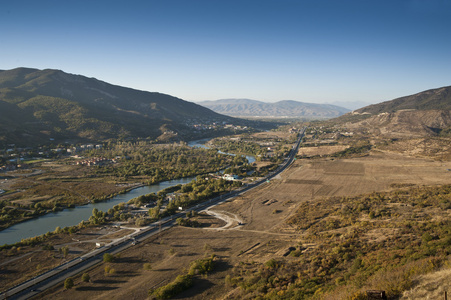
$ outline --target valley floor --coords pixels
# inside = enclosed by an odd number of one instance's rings
[[[295,261],[296,257],[286,255],[291,247],[296,247],[300,241],[307,252],[316,247],[315,242],[306,239],[305,232],[286,221],[296,213],[300,205],[334,196],[347,197],[379,191],[389,191],[399,186],[438,185],[451,184],[451,162],[446,162],[405,156],[388,152],[373,151],[368,156],[349,159],[330,159],[298,160],[278,178],[260,188],[251,191],[210,210],[219,214],[220,218],[215,218],[214,215],[202,214],[197,219],[203,225],[198,228],[175,227],[122,253],[116,262],[107,264],[112,271],[106,272],[106,263],[88,271],[92,281],[88,283],[82,282],[80,278],[75,278],[75,286],[68,291],[61,285],[38,296],[47,299],[146,299],[149,289],[168,284],[178,275],[185,274],[191,262],[213,253],[217,256],[216,267],[212,273],[195,277],[193,287],[177,295],[176,299],[226,299],[240,297],[239,288],[226,283],[226,276],[237,271],[236,265],[263,264],[271,259],[283,259],[288,262]],[[392,233],[382,231],[372,238],[382,240]],[[151,269],[143,267],[150,262]],[[206,230],[214,228],[218,230]]]

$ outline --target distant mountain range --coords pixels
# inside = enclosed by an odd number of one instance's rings
[[[218,122],[233,122],[237,124],[244,121],[221,115],[199,105],[169,95],[153,92],[148,92],[112,85],[99,80],[78,75],[69,74],[62,71],[49,69],[41,70],[26,68],[0,71],[0,144],[11,143],[22,145],[47,142],[51,139],[59,142],[70,140],[100,141],[110,138],[145,137],[157,138],[169,133],[181,139],[192,137],[194,124]]]
[[[370,102],[358,101],[333,101],[335,102],[327,103],[328,104],[334,105],[336,106],[343,107],[350,110],[354,110],[370,105]]]
[[[197,104],[165,94],[141,91],[109,84],[93,78],[65,73],[59,70],[41,70],[25,68],[19,68],[0,72],[0,146],[6,144],[27,145],[47,143],[51,140],[57,143],[68,142],[101,141],[112,138],[159,138],[165,140],[183,140],[207,137],[210,133],[193,129],[206,127],[201,125],[226,122],[238,125],[258,125],[254,122],[238,119],[232,117],[261,117],[322,119],[338,117],[337,122],[351,123],[358,127],[378,128],[379,132],[405,132],[413,134],[436,134],[445,129],[451,132],[451,86],[433,89],[412,95],[364,107],[348,113],[347,109],[335,105],[304,103],[295,101],[282,101],[275,103],[269,103],[246,99],[227,99],[215,101],[207,101]]]
[[[280,101],[275,103],[269,103],[255,100],[245,99],[220,99],[222,100],[197,102],[199,104],[208,108],[218,113],[235,117],[257,117],[294,118],[317,119],[335,118],[350,111],[349,109],[329,104],[321,104],[307,103],[289,100]]]

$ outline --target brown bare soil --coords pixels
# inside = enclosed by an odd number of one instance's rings
[[[451,160],[451,139],[447,138],[419,138],[416,139],[399,140],[385,146],[378,146],[378,148],[395,152],[404,154],[405,155],[423,157],[432,157],[437,160]]]
[[[450,286],[451,278],[451,269],[445,269],[433,273],[420,276],[417,280],[417,286],[409,291],[404,292],[403,296],[399,299],[403,300],[426,299],[446,299],[444,296],[446,291],[449,299],[451,292]]]
[[[369,156],[350,159],[334,160],[330,159],[312,160],[298,160],[278,178],[228,202],[210,209],[219,213],[224,212],[232,221],[227,227],[224,220],[218,220],[211,216],[202,216],[197,219],[203,226],[199,228],[175,227],[160,234],[123,252],[117,262],[108,264],[115,272],[105,274],[105,263],[86,272],[91,276],[91,283],[82,283],[79,277],[75,279],[75,287],[66,291],[61,285],[39,297],[47,299],[143,299],[147,297],[148,290],[167,284],[180,274],[185,274],[191,262],[212,253],[216,254],[219,259],[213,272],[205,276],[197,276],[192,287],[178,295],[176,299],[220,299],[233,298],[235,289],[225,284],[225,277],[232,272],[237,264],[245,264],[263,263],[272,258],[283,258],[289,261],[296,258],[285,255],[289,247],[296,246],[298,242],[303,240],[297,229],[285,221],[296,212],[298,207],[307,201],[332,196],[352,196],[375,191],[389,191],[394,186],[427,185],[449,184],[451,180],[451,162],[440,162],[429,159],[408,157],[398,154],[372,151]],[[386,229],[366,232],[366,239],[380,241],[396,233],[396,229]],[[152,270],[144,270],[144,263],[150,263]],[[244,225],[238,225],[236,220],[240,220]],[[303,244],[308,248],[316,246]]]
[[[7,190],[18,190],[9,194],[4,194],[0,196],[0,200],[7,200],[17,204],[28,205],[39,202],[46,203],[54,202],[63,205],[75,204],[80,205],[87,203],[93,198],[101,199],[122,191],[126,188],[117,184],[114,180],[110,180],[103,178],[94,178],[88,175],[89,169],[78,166],[55,162],[44,162],[40,168],[27,173],[19,170],[8,172],[7,174],[10,178],[7,180],[0,180],[0,188]]]
[[[255,167],[256,165],[257,170],[261,170],[260,169],[269,165],[273,164],[272,162],[266,161],[257,161],[255,162],[254,163]]]
[[[285,139],[289,138],[292,134],[287,131],[272,131],[268,132],[258,132],[251,135],[259,139],[276,139],[278,138]]]
[[[96,228],[91,227],[82,229],[81,231],[71,235],[62,233],[53,235],[48,238],[43,245],[35,246],[27,246],[16,248],[6,249],[0,252],[0,280],[1,292],[27,279],[42,273],[47,270],[55,267],[67,261],[84,254],[96,248],[96,242],[110,242],[114,239],[117,239],[133,232],[131,229],[121,229],[110,226],[104,226]],[[59,251],[63,247],[68,247],[69,252],[66,257]],[[44,245],[53,245],[55,250],[48,250],[44,249]]]
[[[314,156],[320,156],[331,155],[338,152],[342,151],[348,148],[349,148],[349,146],[343,145],[332,145],[334,146],[330,146],[310,147],[301,147],[298,152],[298,155],[303,156],[309,157]]]
[[[450,115],[448,110],[399,110],[390,114],[386,112],[371,116],[371,117],[362,121],[346,125],[350,129],[367,128],[376,135],[389,136],[399,138],[404,138],[421,137],[435,135],[431,128],[445,128],[449,126],[451,122]]]

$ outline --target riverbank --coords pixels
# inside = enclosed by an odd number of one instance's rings
[[[120,191],[111,195],[111,197],[109,197],[104,200],[94,201],[86,199],[84,203],[70,205],[66,207],[57,207],[52,210],[44,211],[38,214],[33,214],[15,222],[14,223],[14,219],[11,224],[7,226],[0,226],[0,241],[4,241],[2,239],[1,232],[15,225],[20,223],[29,221],[46,215],[47,214],[63,211],[66,209],[72,209],[79,206],[90,205],[88,204],[103,202],[108,201],[115,196],[129,192],[134,189],[139,188],[145,186],[144,184],[140,183],[133,183],[131,184],[126,184],[127,187]],[[14,191],[6,195],[11,195],[20,191]]]
[[[162,182],[148,186],[139,184],[134,187],[129,187],[127,192],[119,194],[105,201],[94,202],[69,208],[55,212],[51,212],[29,220],[21,222],[7,228],[0,232],[0,241],[5,244],[14,244],[21,241],[21,240],[44,234],[48,232],[54,231],[56,227],[65,227],[77,225],[82,221],[87,221],[92,214],[94,208],[105,212],[112,208],[120,203],[126,203],[130,200],[140,196],[158,192],[172,186],[188,183],[195,179],[195,175],[191,177],[181,178]]]
[[[250,186],[246,187],[243,189],[240,188],[241,192],[242,191],[253,188],[251,187],[252,183]],[[203,180],[198,180],[200,181],[211,182],[215,182],[211,180],[208,180],[204,178]],[[182,216],[183,218],[185,213],[179,213],[176,217]],[[204,245],[203,247],[205,251],[205,249],[210,248],[208,245]],[[194,190],[198,190],[197,186],[192,186],[193,191]],[[210,216],[208,216],[207,219],[210,220],[210,219],[214,220],[215,219]],[[185,257],[188,259],[192,259],[191,255]],[[201,247],[202,245],[202,243],[199,244],[199,240],[198,243]],[[271,176],[267,178],[270,178],[274,175],[268,175]],[[181,240],[182,239],[178,239],[179,243]],[[233,195],[237,194],[238,193],[233,193]],[[230,188],[225,190],[229,190],[230,192]],[[197,209],[199,210],[203,209],[201,208]],[[132,248],[136,248],[134,245]],[[189,264],[189,261],[185,263]],[[127,264],[127,267],[129,267],[129,264]],[[209,227],[206,223],[205,225]],[[138,265],[138,270],[140,269]],[[260,182],[263,182],[261,179]],[[289,163],[288,161],[287,159],[287,163]],[[217,197],[218,199],[221,197]],[[173,254],[170,255],[173,256]],[[180,261],[180,259],[177,260]],[[171,221],[174,222],[176,221]],[[143,244],[138,244],[141,245]],[[174,252],[176,251],[171,251]],[[265,183],[264,185],[266,185]],[[203,221],[202,223],[204,223]],[[139,247],[138,245],[137,247]],[[166,247],[165,245],[164,247]],[[152,248],[154,248],[153,246]],[[210,201],[211,203],[211,200]],[[169,221],[169,218],[168,219]],[[240,219],[241,221],[241,218]]]
[[[133,198],[141,195],[131,191],[143,189],[147,182],[156,182],[151,185],[166,187],[164,183],[173,180],[179,180],[186,184],[186,177],[190,178],[210,172],[214,172],[230,164],[231,160],[224,156],[219,158],[208,150],[194,150],[190,147],[178,145],[144,145],[135,151],[153,151],[152,157],[148,157],[145,164],[141,162],[142,157],[128,157],[124,159],[98,166],[80,166],[72,159],[64,158],[57,160],[41,162],[33,168],[39,169],[38,173],[32,172],[25,177],[21,174],[11,173],[8,180],[4,180],[0,184],[7,185],[7,189],[17,191],[13,193],[5,193],[1,199],[0,204],[1,211],[0,218],[0,240],[4,243],[14,243],[4,237],[6,231],[13,226],[17,229],[19,224],[28,223],[41,218],[51,218],[56,215],[91,205],[100,206],[99,210],[106,211],[116,204],[104,207],[100,203],[109,203],[117,196],[131,193]],[[92,208],[81,218],[70,223],[47,225],[46,231],[51,231],[57,226],[71,226],[77,224],[82,220],[87,220],[91,215]],[[32,236],[22,236],[13,240],[18,241]],[[176,168],[167,161],[175,160]],[[26,231],[35,232],[35,227]],[[131,198],[125,198],[122,202],[127,202]],[[196,169],[191,168],[195,161]],[[166,179],[176,175],[175,179]],[[160,160],[166,164],[159,164]],[[153,191],[144,191],[145,194]],[[46,232],[39,232],[38,235]]]

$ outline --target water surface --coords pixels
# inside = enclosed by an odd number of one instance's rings
[[[195,176],[166,181],[155,184],[149,186],[145,186],[134,189],[124,194],[118,195],[104,202],[94,203],[67,209],[57,212],[53,212],[12,226],[0,232],[0,245],[7,244],[12,244],[20,241],[23,239],[40,235],[55,230],[56,227],[64,227],[77,225],[82,221],[87,221],[92,214],[94,208],[105,212],[114,206],[122,202],[126,202],[139,196],[157,192],[166,188],[181,184],[185,184],[191,182]]]
[[[102,202],[79,206],[61,211],[47,214],[12,226],[0,232],[0,245],[17,243],[24,239],[44,234],[50,231],[54,231],[56,227],[64,227],[77,225],[82,221],[87,221],[92,214],[92,210],[95,208],[104,212],[116,205],[123,202],[127,202],[131,199],[151,193],[155,193],[166,188],[181,184],[185,184],[190,182],[196,178],[196,176],[183,178],[166,181],[147,186],[140,187],[132,190],[124,194],[118,195],[106,201]],[[210,139],[204,139],[190,142],[187,144],[192,147],[196,147],[209,148],[203,144]],[[255,157],[251,156],[246,156],[249,163],[255,162]],[[220,152],[221,153],[231,155],[235,154]]]

